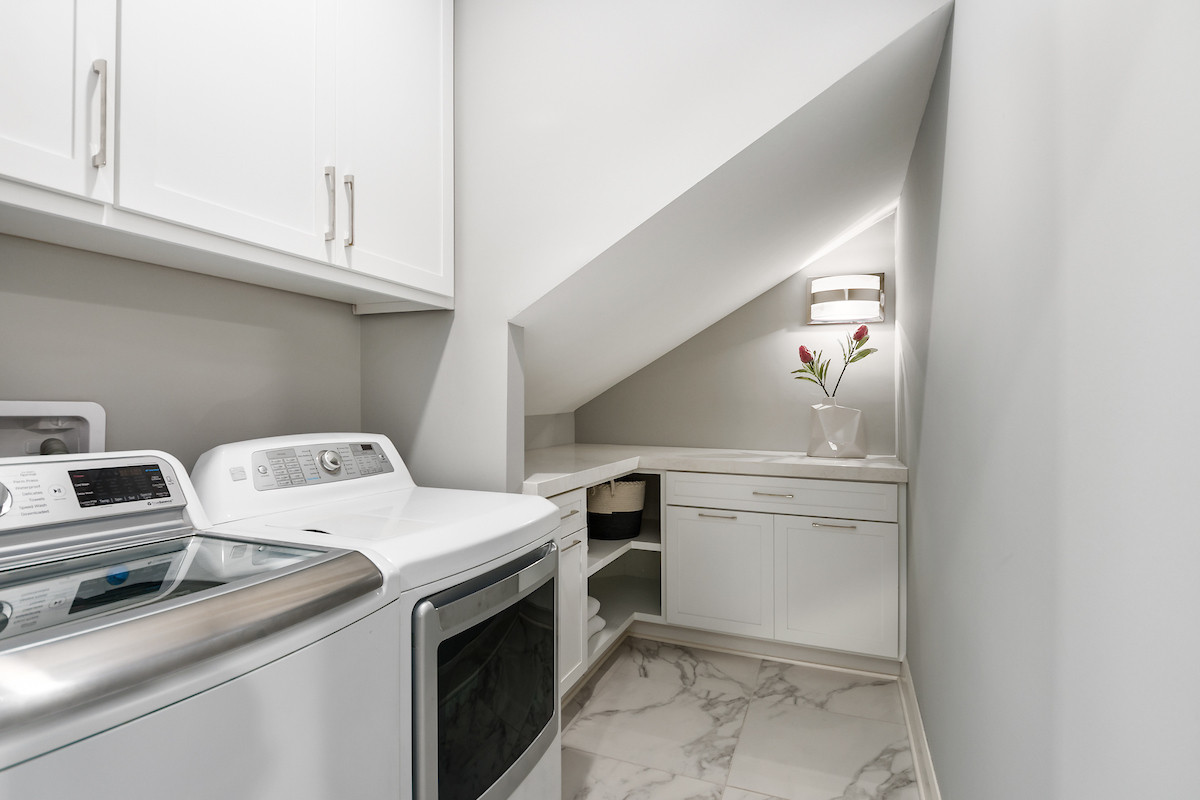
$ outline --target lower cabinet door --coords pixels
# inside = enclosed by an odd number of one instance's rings
[[[667,560],[666,621],[671,624],[742,635],[771,638],[775,630],[772,583],[773,537],[773,518],[770,514],[675,507],[668,507],[664,548]]]
[[[898,525],[891,523],[838,520],[806,517],[780,516],[775,517],[775,554],[776,638],[801,644],[894,658],[898,657],[899,617],[899,554]]]
[[[568,691],[586,671],[586,648],[587,640],[585,627],[586,599],[586,564],[587,546],[585,529],[564,537],[559,542],[558,652],[560,692]]]

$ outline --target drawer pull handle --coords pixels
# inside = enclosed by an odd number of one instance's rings
[[[581,544],[583,539],[576,539],[576,540],[565,546],[561,552],[565,552]]]
[[[857,525],[841,525],[837,524],[813,522],[811,527],[818,528],[829,528],[853,530],[857,530]]]
[[[794,494],[787,494],[773,493],[754,491],[753,494],[754,496],[777,497],[779,498],[794,499]]]
[[[727,515],[709,514],[701,512],[697,516],[702,517],[720,519],[734,520],[738,519],[736,515]]]
[[[580,513],[578,509],[572,509],[567,513],[561,516],[560,519],[564,520],[572,516]]]

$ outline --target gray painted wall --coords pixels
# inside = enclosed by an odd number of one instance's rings
[[[1200,657],[1200,543],[1191,499],[1200,480],[1194,452],[1200,429],[1194,408],[1200,375],[1189,352],[1200,275],[1192,263],[1200,245],[1195,188],[1200,181],[1200,111],[1191,81],[1200,69],[1200,5],[1158,0],[1129,9],[1064,0],[958,0],[949,52],[917,149],[901,208],[900,269],[917,274],[932,303],[926,320],[915,302],[902,306],[900,330],[907,348],[902,377],[909,409],[905,448],[910,462],[911,565],[908,652],[943,797],[979,800],[1193,797],[1196,783],[1188,768],[1200,748],[1200,692],[1191,669]]]
[[[525,449],[534,449],[575,443],[575,413],[564,413],[562,414],[536,415],[526,416],[524,423],[525,429]]]
[[[347,305],[126,260],[0,235],[0,400],[94,400],[107,410],[107,449],[160,449],[176,455],[189,469],[201,452],[220,443],[262,436],[335,430],[357,430],[360,426],[360,324]]]
[[[802,344],[831,358],[830,372],[836,376],[841,367],[840,343],[857,325],[805,325],[807,278],[859,272],[885,272],[885,287],[895,286],[893,217],[882,221],[578,409],[575,416],[575,436],[579,442],[758,449],[798,452],[807,450],[811,404],[824,397],[816,385],[796,380],[790,372],[800,367],[797,349]],[[895,308],[889,308],[882,323],[870,324],[871,342],[880,351],[849,367],[837,396],[839,403],[864,410],[870,453],[895,453]],[[613,309],[614,321],[620,318],[619,309]]]

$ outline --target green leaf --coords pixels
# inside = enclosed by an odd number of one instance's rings
[[[853,363],[862,359],[873,353],[877,352],[877,349],[873,348],[868,348],[868,349],[859,351],[850,361],[849,363]]]

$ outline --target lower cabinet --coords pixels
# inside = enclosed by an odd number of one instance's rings
[[[560,690],[565,695],[601,660],[633,622],[656,623],[892,659],[901,658],[903,549],[899,522],[902,497],[896,484],[694,473],[643,471],[633,477],[647,480],[647,495],[640,533],[631,540],[588,539],[586,489],[577,489],[549,498],[560,506],[558,651]],[[600,621],[589,619],[588,596],[598,601]],[[600,630],[588,630],[591,620]]]
[[[558,603],[558,654],[560,693],[567,694],[593,665],[602,660],[634,621],[662,622],[661,498],[659,474],[638,474],[633,477],[647,481],[647,499],[639,534],[629,540],[588,539],[586,489],[578,489],[550,497],[560,508]],[[589,596],[599,604],[598,614],[589,615]]]
[[[896,486],[807,480],[770,479],[757,484],[752,477],[668,472],[664,541],[667,566],[665,620],[670,624],[895,659],[900,656],[900,576],[902,567]],[[804,516],[803,511],[832,508],[846,517]],[[685,507],[681,504],[711,503],[713,507]],[[856,513],[875,519],[854,519]]]
[[[578,532],[559,540],[559,669],[560,686],[564,689],[572,685],[587,670],[587,634],[585,628],[585,614],[587,590],[586,573],[586,562],[587,546],[585,533]]]
[[[587,671],[586,599],[587,595],[587,554],[588,550],[584,493],[581,489],[551,498],[560,508],[560,530],[557,542],[559,551],[558,596],[558,654],[560,690],[566,691]]]
[[[899,587],[899,540],[897,524],[778,516],[774,524],[774,564],[775,638],[800,644],[896,658],[898,654]]]
[[[769,514],[668,507],[665,546],[667,554],[667,604],[666,619],[668,623],[755,637],[773,637],[775,630],[775,603],[770,578],[775,557],[773,516]]]

